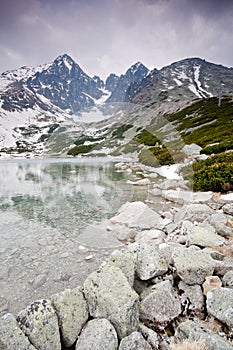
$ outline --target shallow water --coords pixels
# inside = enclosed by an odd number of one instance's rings
[[[15,314],[32,301],[41,298],[45,298],[61,290],[82,284],[87,275],[99,266],[104,257],[121,244],[110,235],[103,238],[104,242],[95,245],[96,239],[91,242],[86,242],[86,249],[82,248],[79,238],[85,229],[89,226],[91,231],[93,226],[114,215],[121,205],[127,201],[145,199],[147,195],[147,190],[126,184],[127,179],[131,176],[114,168],[114,159],[104,158],[93,159],[75,158],[72,159],[4,160],[0,162],[0,315],[9,311]]]

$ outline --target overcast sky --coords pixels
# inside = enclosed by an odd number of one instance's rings
[[[60,54],[67,53],[76,61],[87,74],[92,75],[96,74],[104,78],[111,72],[118,74],[124,73],[135,62],[140,61],[150,68],[161,68],[175,61],[189,57],[201,57],[211,62],[223,64],[229,67],[233,67],[233,0],[227,0],[0,0],[0,72],[26,65],[32,66],[51,62]]]

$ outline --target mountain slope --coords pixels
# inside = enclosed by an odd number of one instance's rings
[[[135,91],[131,91],[130,100],[135,103],[145,103],[153,100],[155,102],[164,102],[175,101],[183,99],[190,100],[197,98],[206,98],[221,95],[229,95],[233,94],[233,69],[207,62],[205,60],[198,58],[191,58],[176,62],[159,70],[154,70],[138,85]]]

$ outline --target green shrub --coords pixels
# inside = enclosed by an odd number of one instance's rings
[[[76,146],[70,149],[67,153],[67,155],[77,156],[79,154],[84,154],[89,152],[93,149],[95,145],[91,144],[93,145],[84,145]]]
[[[154,135],[150,132],[148,130],[144,129],[139,135],[136,136],[134,140],[141,144],[143,144],[149,146],[153,146],[160,142],[160,140]]]
[[[217,155],[210,157],[206,160],[201,161],[193,163],[191,171],[190,166],[187,166],[182,169],[182,172],[184,177],[192,188],[197,191],[206,191],[225,192],[233,189],[233,152],[230,152]]]
[[[153,167],[157,167],[160,165],[167,165],[174,164],[174,160],[168,149],[165,147],[159,148],[161,147],[152,147],[148,149],[142,149],[139,155],[139,161],[146,165],[148,165]]]
[[[212,154],[216,154],[221,153],[228,150],[232,150],[233,148],[233,140],[223,140],[225,141],[221,142],[218,144],[210,146],[208,146],[202,149],[201,152],[203,154],[208,154],[208,155]]]
[[[129,124],[123,124],[112,132],[112,137],[118,139],[122,139],[124,138],[123,135],[126,131],[133,127],[133,125]]]

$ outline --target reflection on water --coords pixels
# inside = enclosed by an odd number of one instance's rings
[[[132,188],[126,184],[126,174],[122,172],[118,172],[114,171],[114,164],[105,159],[89,160],[67,160],[28,161],[18,161],[4,162],[0,163],[0,211],[12,211],[20,215],[26,220],[35,220],[59,230],[66,234],[69,230],[69,234],[77,232],[80,227],[87,224],[88,222],[99,221],[112,215],[124,201],[130,199]]]
[[[46,297],[65,288],[72,288],[83,282],[88,273],[99,266],[105,255],[110,253],[115,247],[109,247],[105,249],[90,248],[86,251],[80,250],[78,239],[79,235],[88,224],[97,223],[112,216],[124,202],[139,199],[132,186],[125,184],[128,177],[126,173],[115,170],[114,163],[107,158],[99,159],[76,159],[14,160],[0,161],[0,303],[0,314],[10,311],[16,313],[30,302],[36,299]]]

